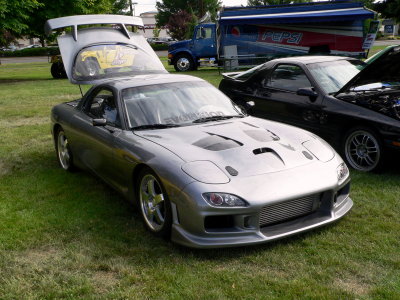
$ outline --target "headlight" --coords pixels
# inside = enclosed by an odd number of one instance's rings
[[[247,206],[247,203],[242,199],[236,196],[231,194],[221,193],[205,193],[204,192],[203,197],[210,205],[220,207],[243,207]]]
[[[337,172],[338,180],[339,184],[340,184],[346,180],[349,175],[349,170],[346,164],[343,161],[337,168]]]
[[[323,140],[319,138],[315,138],[317,139],[305,141],[302,145],[310,152],[319,160],[323,162],[327,162],[333,159],[335,155],[335,153],[332,147],[327,143]]]
[[[192,161],[182,165],[182,169],[186,174],[190,176],[197,181],[202,182],[208,184],[222,184],[227,183],[231,180],[225,174],[218,166],[213,163],[209,161]]]

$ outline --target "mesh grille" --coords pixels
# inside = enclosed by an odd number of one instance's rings
[[[320,198],[321,194],[314,194],[300,198],[277,203],[263,207],[260,213],[260,227],[290,219],[298,217],[312,212],[317,205]]]

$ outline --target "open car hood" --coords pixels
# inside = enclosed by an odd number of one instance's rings
[[[154,51],[143,36],[141,34],[127,31],[126,25],[137,26],[143,26],[143,21],[138,17],[114,15],[79,15],[52,19],[48,20],[45,25],[46,34],[50,34],[53,30],[66,27],[71,27],[70,32],[58,37],[58,43],[66,73],[71,83],[78,84],[96,84],[108,79],[133,76],[138,74],[167,73],[163,65]],[[80,29],[77,26],[94,25],[97,24],[108,24],[113,27],[92,27]]]
[[[400,45],[388,47],[378,53],[366,61],[366,66],[355,76],[336,93],[335,95],[348,92],[354,88],[359,86],[376,83],[381,83],[400,82]]]

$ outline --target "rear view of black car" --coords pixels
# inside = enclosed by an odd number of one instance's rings
[[[243,106],[253,115],[286,123],[312,131],[326,139],[339,149],[351,167],[361,171],[373,171],[381,167],[384,161],[385,153],[389,148],[400,150],[400,46],[392,46],[364,62],[352,58],[333,56],[309,56],[285,58],[273,60],[244,72],[232,73],[225,73],[219,88],[237,104]],[[249,101],[253,101],[255,105],[250,107]]]

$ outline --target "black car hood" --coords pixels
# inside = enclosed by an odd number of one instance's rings
[[[363,85],[380,82],[400,82],[400,46],[393,46],[385,49],[381,55],[379,52],[379,57],[370,61],[371,62],[366,61],[367,65],[355,76],[336,93],[335,96],[339,94],[349,92],[352,88]]]

